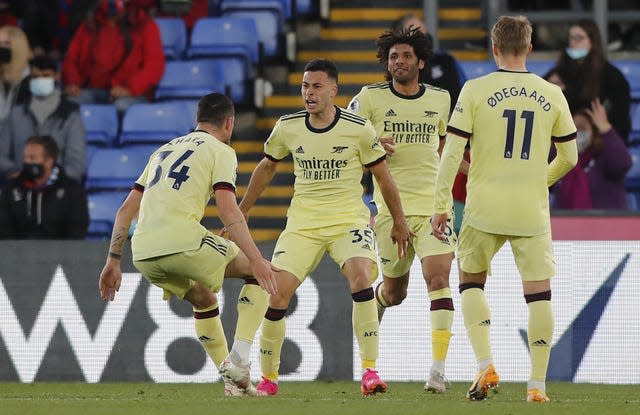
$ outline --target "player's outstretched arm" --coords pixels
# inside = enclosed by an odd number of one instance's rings
[[[246,192],[239,205],[240,210],[246,219],[248,218],[248,212],[269,184],[275,175],[276,171],[277,163],[265,157],[258,163],[251,176]]]
[[[133,219],[138,213],[142,197],[142,192],[135,190],[131,191],[119,209],[117,213],[112,233],[109,251],[106,263],[100,275],[99,283],[99,287],[101,298],[106,301],[113,301],[115,297],[115,293],[119,290],[121,282],[121,275],[120,260],[125,242],[128,237],[128,233]]]
[[[237,205],[235,193],[225,189],[220,189],[215,191],[216,204],[219,210],[221,219],[229,235],[229,239],[236,243],[250,261],[254,277],[265,291],[272,295],[277,293],[277,286],[270,262],[264,259],[251,236],[244,216]]]
[[[392,217],[394,223],[391,232],[392,241],[398,245],[398,252],[400,259],[406,255],[407,248],[412,239],[415,235],[410,229],[407,223],[402,207],[399,193],[385,161],[384,160],[369,169],[376,178],[380,191]]]

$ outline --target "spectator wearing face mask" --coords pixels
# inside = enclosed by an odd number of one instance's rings
[[[121,114],[133,103],[146,101],[152,98],[154,89],[163,75],[165,62],[159,30],[155,22],[146,11],[149,6],[149,0],[100,0],[88,19],[81,24],[73,36],[63,63],[62,76],[65,94],[78,103],[113,103]]]
[[[628,209],[624,182],[626,174],[632,165],[631,157],[623,140],[609,121],[605,109],[600,100],[596,98],[588,108],[575,112],[573,118],[577,131],[576,143],[578,148],[579,156],[577,165],[556,185],[554,209],[605,209],[624,210]]]
[[[29,85],[31,96],[21,105],[15,106],[0,127],[0,175],[6,179],[14,177],[22,170],[22,156],[27,138],[37,135],[49,135],[54,138],[59,149],[58,164],[64,168],[67,175],[81,183],[86,169],[86,136],[78,105],[62,95],[58,85],[59,74],[56,61],[46,56],[38,56],[31,60],[30,64],[31,70]]]
[[[628,144],[628,137],[631,129],[630,110],[631,101],[629,84],[623,74],[605,58],[599,30],[595,22],[589,19],[585,19],[572,24],[569,29],[568,47],[562,52],[555,66],[543,77],[558,84],[562,87],[570,107],[576,109],[588,106],[594,99],[598,98],[604,106],[608,119],[624,142]]]
[[[0,192],[0,239],[82,239],[86,236],[89,220],[86,194],[82,185],[66,176],[63,168],[57,166],[58,148],[55,140],[50,136],[34,136],[27,139],[24,148],[21,174],[9,182]]]
[[[5,119],[12,107],[23,102],[28,95],[27,85],[23,81],[29,74],[29,60],[32,56],[27,37],[23,31],[18,27],[14,26],[2,26],[0,29],[0,121]]]

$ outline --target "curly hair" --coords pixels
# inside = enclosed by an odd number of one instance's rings
[[[384,32],[377,40],[377,58],[386,70],[386,76],[387,80],[391,80],[391,75],[388,71],[388,59],[391,48],[397,44],[406,44],[412,47],[414,52],[418,59],[424,62],[424,68],[419,72],[422,73],[427,68],[430,59],[432,55],[431,44],[425,34],[413,26],[409,26],[408,28],[400,27],[393,30]]]

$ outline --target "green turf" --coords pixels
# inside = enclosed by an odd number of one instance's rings
[[[579,415],[628,414],[640,415],[640,385],[606,385],[555,383],[548,384],[547,389],[552,402],[544,405],[524,403],[525,384],[507,383],[501,384],[499,393],[482,402],[469,402],[464,399],[467,384],[454,383],[445,395],[424,394],[421,383],[390,383],[388,394],[365,398],[360,395],[357,382],[282,382],[280,396],[264,398],[226,398],[222,396],[222,384],[186,384],[116,383],[94,384],[66,383],[38,383],[32,384],[0,383],[0,415],[33,415],[38,414],[55,415],[83,414],[128,415],[201,414],[224,415],[247,414],[255,415],[268,414],[280,415],[387,414],[440,414],[447,415],[470,414],[478,415],[527,414]]]

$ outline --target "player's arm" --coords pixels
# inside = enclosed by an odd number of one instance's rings
[[[551,163],[549,169],[547,183],[548,187],[554,184],[575,166],[578,160],[578,155],[575,137],[574,133],[569,140],[555,140],[557,155]]]
[[[387,165],[385,160],[383,159],[372,165],[367,166],[375,177],[377,181],[378,186],[391,215],[394,223],[392,228],[391,237],[393,242],[398,244],[398,253],[400,258],[404,257],[411,238],[415,235],[408,226],[403,210],[399,193]]]
[[[248,216],[248,212],[272,180],[276,173],[277,161],[266,156],[258,163],[252,174],[246,191],[246,192],[239,205],[240,210],[246,219]]]
[[[235,192],[226,187],[222,187],[215,190],[215,196],[216,204],[219,210],[220,217],[229,235],[229,239],[236,243],[241,250],[248,258],[251,264],[253,275],[264,290],[273,295],[277,293],[277,285],[269,262],[265,260],[256,245],[251,236],[244,216],[237,204]]]
[[[134,187],[129,194],[118,210],[113,228],[108,256],[104,267],[100,275],[99,287],[101,298],[106,301],[112,301],[120,287],[121,281],[121,257],[125,241],[127,240],[132,220],[137,216],[142,198],[142,188]]]
[[[460,167],[464,152],[465,147],[467,143],[467,138],[455,134],[449,133],[446,142],[442,155],[441,162],[439,166],[435,189],[434,212],[431,222],[434,236],[439,239],[446,240],[446,226],[447,214],[451,209],[452,198],[451,191],[456,174]]]

